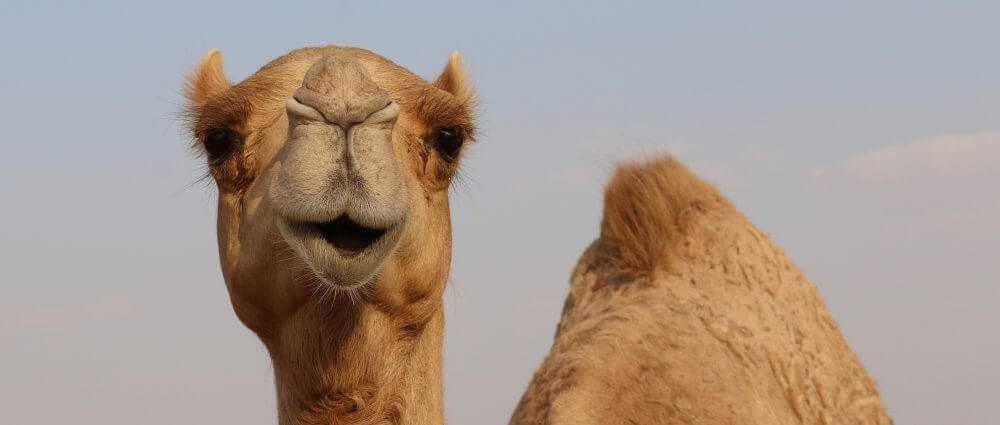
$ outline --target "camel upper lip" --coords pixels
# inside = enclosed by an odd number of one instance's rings
[[[315,228],[326,241],[346,257],[354,257],[376,243],[389,229],[383,228],[370,228],[362,225],[352,220],[345,213],[333,220],[326,222],[309,223],[305,225]]]

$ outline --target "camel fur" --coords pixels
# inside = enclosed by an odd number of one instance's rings
[[[844,339],[815,287],[765,234],[754,226],[711,186],[699,179],[673,158],[665,157],[619,167],[606,189],[601,236],[586,250],[576,266],[551,351],[535,375],[512,417],[510,424],[718,424],[892,424],[874,383]]]

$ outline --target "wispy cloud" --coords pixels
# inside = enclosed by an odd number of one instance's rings
[[[833,167],[811,170],[811,182],[821,196],[834,200],[829,204],[851,209],[866,208],[889,219],[878,226],[882,231],[909,236],[934,232],[938,238],[953,239],[962,237],[980,239],[1000,232],[1000,221],[996,220],[996,215],[1000,210],[1000,199],[996,195],[1000,180],[1000,131],[942,135],[918,140],[905,144],[880,148],[858,154]]]
[[[942,135],[925,139],[917,140],[907,144],[880,148],[854,156],[838,166],[828,169],[814,171],[813,177],[821,180],[840,179],[849,179],[860,183],[883,184],[904,184],[931,179],[965,179],[996,178],[1000,177],[1000,168],[997,163],[1000,158],[1000,132],[984,132],[982,133]]]
[[[136,311],[135,307],[128,297],[122,296],[106,296],[91,303],[85,307],[85,312],[90,319],[101,321],[107,321],[122,320],[128,318],[133,315]]]
[[[118,321],[130,318],[136,314],[137,308],[128,297],[116,295],[98,297],[82,304],[69,304],[34,306],[6,306],[1,322],[0,333],[17,332],[54,332],[69,331],[98,322]]]

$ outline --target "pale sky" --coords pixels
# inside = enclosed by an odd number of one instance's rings
[[[219,5],[185,1],[64,4],[5,0],[0,6],[1,103],[4,137],[0,176],[0,424],[276,423],[270,363],[261,344],[232,314],[217,263],[214,188],[197,182],[203,171],[178,118],[182,78],[206,50],[221,47],[230,79],[240,80],[271,59],[297,47],[330,43],[369,48],[430,79],[440,71],[452,49],[462,51],[483,100],[482,136],[466,158],[463,183],[453,191],[454,267],[447,297],[445,373],[447,419],[453,424],[504,424],[534,371],[548,351],[575,260],[597,234],[602,186],[613,161],[657,151],[673,152],[722,191],[779,243],[817,285],[846,337],[876,380],[896,424],[992,424],[1000,414],[1000,284],[1000,53],[1000,3],[990,2],[742,2],[564,3],[329,2],[319,5],[245,1]]]

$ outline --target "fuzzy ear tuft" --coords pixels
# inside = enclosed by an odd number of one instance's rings
[[[474,91],[469,77],[463,65],[461,54],[456,51],[451,54],[443,72],[437,78],[433,83],[434,86],[450,93],[458,100],[464,102],[469,102],[474,101]]]
[[[193,106],[198,106],[202,105],[210,99],[228,89],[231,85],[224,75],[222,55],[219,49],[212,49],[205,54],[198,65],[192,73],[187,79],[185,94]]]

